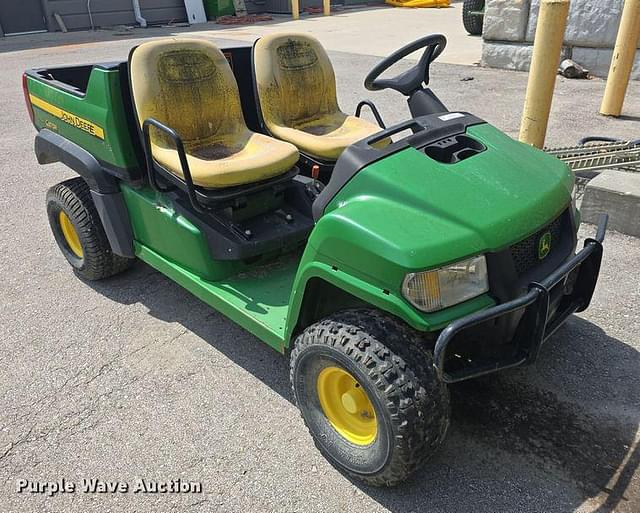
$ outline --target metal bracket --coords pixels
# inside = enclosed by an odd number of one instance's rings
[[[174,144],[178,153],[180,163],[182,172],[187,189],[187,193],[192,206],[198,213],[208,213],[210,210],[202,206],[197,197],[184,146],[183,141],[175,131],[153,118],[147,118],[143,124],[143,132],[147,170],[150,184],[156,190],[163,193],[170,191],[173,188],[164,188],[159,185],[156,179],[155,165],[152,153],[152,149],[150,137],[150,127],[152,126],[169,136]]]

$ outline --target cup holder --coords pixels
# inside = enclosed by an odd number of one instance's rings
[[[471,157],[486,150],[486,147],[478,141],[466,135],[455,135],[432,143],[426,146],[423,150],[427,156],[439,162],[447,164],[453,164]]]

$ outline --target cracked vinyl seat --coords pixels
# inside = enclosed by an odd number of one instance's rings
[[[268,179],[285,173],[293,167],[299,158],[298,150],[292,145],[249,130],[244,121],[237,84],[230,66],[221,51],[210,42],[196,39],[170,39],[143,43],[132,51],[129,58],[129,70],[133,102],[140,127],[147,118],[154,118],[175,131],[183,141],[194,184],[206,188],[213,189],[248,184]],[[184,178],[177,151],[169,137],[152,127],[150,132],[152,153],[156,162],[175,175]]]
[[[291,33],[278,33],[262,37],[256,42],[253,52],[253,58],[257,97],[264,125],[271,135],[295,145],[303,153],[325,160],[336,160],[346,147],[381,130],[379,126],[357,117],[348,115],[340,110],[337,101],[335,73],[326,52],[317,39],[305,34]]]

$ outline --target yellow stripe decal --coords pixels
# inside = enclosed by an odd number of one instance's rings
[[[32,104],[66,123],[67,123],[94,136],[104,140],[104,130],[99,126],[87,120],[53,105],[31,94],[30,95],[30,100]]]

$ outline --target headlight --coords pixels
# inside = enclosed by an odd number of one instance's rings
[[[407,300],[418,309],[425,312],[433,312],[454,305],[489,291],[486,260],[484,255],[480,255],[434,270],[408,274],[403,281],[402,292]]]

